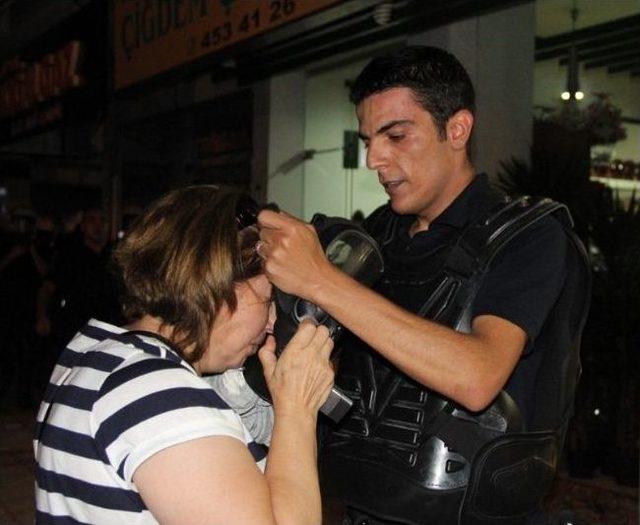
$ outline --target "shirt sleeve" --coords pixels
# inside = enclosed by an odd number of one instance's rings
[[[106,460],[126,482],[130,482],[137,467],[155,453],[174,445],[198,438],[217,435],[232,437],[246,443],[244,429],[238,415],[200,378],[179,364],[169,360],[145,356],[120,367],[106,380],[94,405],[92,413],[94,438]]]
[[[203,378],[225,401],[234,411],[240,415],[244,425],[257,443],[269,445],[274,423],[274,414],[272,405],[258,396],[250,387],[244,378],[242,369],[232,369],[223,373]]]
[[[508,242],[498,254],[482,284],[473,306],[472,317],[488,314],[505,319],[517,325],[526,332],[528,340],[525,352],[530,351],[552,307],[559,296],[566,277],[567,260],[570,241],[561,224],[554,217],[546,217],[538,223],[533,225]]]

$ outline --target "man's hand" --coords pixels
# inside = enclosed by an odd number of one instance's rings
[[[261,244],[259,252],[264,261],[265,274],[274,285],[285,292],[313,301],[317,289],[322,286],[323,278],[334,269],[333,265],[327,260],[315,230],[311,225],[303,222],[283,212],[276,212],[269,210],[263,210],[258,216]]]

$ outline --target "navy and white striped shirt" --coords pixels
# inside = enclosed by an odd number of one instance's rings
[[[200,437],[219,435],[234,437],[245,443],[260,468],[264,470],[265,450],[255,443],[239,417],[211,387],[197,375],[192,367],[158,339],[141,335],[128,333],[124,329],[92,319],[71,341],[56,366],[38,413],[34,448],[36,459],[36,524],[156,524],[156,520],[147,509],[131,479],[138,466],[153,454],[168,447]]]

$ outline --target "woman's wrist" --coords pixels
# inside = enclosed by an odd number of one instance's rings
[[[309,426],[315,428],[317,421],[317,411],[312,411],[305,407],[304,408],[293,404],[283,403],[274,404],[274,424],[290,423],[300,426]]]

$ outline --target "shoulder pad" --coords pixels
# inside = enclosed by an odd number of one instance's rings
[[[506,196],[503,203],[491,210],[485,217],[468,227],[460,240],[461,247],[473,254],[475,259],[483,266],[488,265],[504,245],[514,237],[546,216],[554,214],[566,228],[573,228],[573,222],[568,208],[563,204],[544,197],[523,196],[515,199]]]

